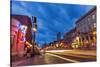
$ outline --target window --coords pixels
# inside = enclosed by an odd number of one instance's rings
[[[95,19],[95,14],[93,14],[92,17],[92,19]]]
[[[80,24],[78,22],[78,27],[80,27]]]
[[[94,23],[93,27],[96,28],[96,23]]]
[[[85,40],[83,36],[82,40],[84,41]]]
[[[88,21],[90,21],[90,18],[88,16]]]
[[[90,39],[93,40],[93,36],[91,34]]]
[[[86,36],[86,40],[88,40],[88,36]]]

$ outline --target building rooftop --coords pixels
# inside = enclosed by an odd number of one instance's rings
[[[17,15],[13,14],[12,16],[11,14],[11,18],[14,18],[20,21],[22,23],[20,24],[26,25],[32,27],[31,19],[27,16],[25,15]]]
[[[90,11],[86,13],[86,14],[80,17],[76,22],[76,25],[78,23],[88,15],[94,11],[96,10],[96,6],[91,9],[90,10]]]
[[[66,35],[68,35],[73,32],[76,31],[76,27],[70,30],[70,31],[65,34]]]

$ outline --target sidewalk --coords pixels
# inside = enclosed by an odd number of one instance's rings
[[[20,57],[16,55],[15,55],[11,57],[11,62],[19,61],[27,58],[24,56]]]

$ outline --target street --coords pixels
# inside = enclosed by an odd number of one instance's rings
[[[68,63],[72,63],[83,62],[87,62],[91,61],[89,62],[96,61],[96,51],[94,50],[49,50],[47,51],[46,52],[46,53],[42,55],[37,55],[31,58],[26,58],[22,60],[18,61],[12,62],[12,67],[21,66],[38,65],[49,64],[55,64]]]
[[[59,4],[51,3],[33,2],[15,1],[11,1],[12,5],[16,5],[11,7],[11,11],[12,11],[10,15],[11,17],[11,29],[10,34],[11,32],[10,39],[11,43],[10,41],[11,49],[10,47],[11,52],[11,56],[10,54],[11,60],[11,65],[12,67],[21,66],[43,65],[50,64],[58,64],[71,63],[90,62],[94,62],[98,59],[96,59],[97,41],[97,35],[96,28],[97,30],[96,15],[96,9],[97,9],[95,5],[94,6],[86,5],[82,5],[85,7],[80,7],[81,5],[67,4]],[[24,6],[24,10],[23,8]]]

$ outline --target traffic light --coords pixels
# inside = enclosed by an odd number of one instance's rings
[[[33,17],[32,15],[32,19],[33,23],[36,23],[37,21],[36,22],[37,18],[35,16]]]
[[[38,29],[37,28],[37,23],[36,25],[37,21],[37,19],[38,18],[34,17],[34,28]]]
[[[37,17],[34,16],[34,18],[32,15],[33,27],[37,29]]]
[[[38,22],[36,21],[37,19],[35,16],[34,19],[34,23]]]

